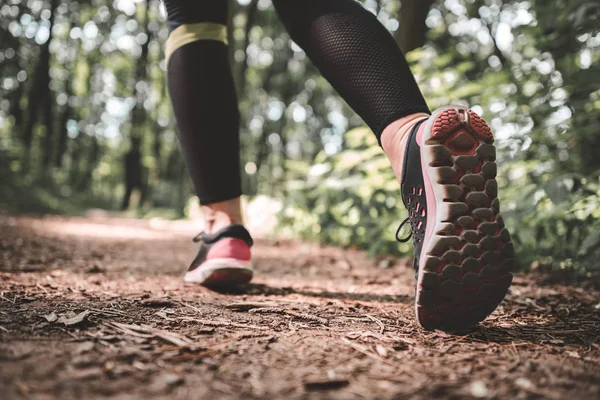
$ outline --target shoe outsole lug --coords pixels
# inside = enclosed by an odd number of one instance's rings
[[[500,225],[495,222],[482,222],[478,227],[479,232],[486,235],[493,235],[497,232],[499,231],[499,226]]]
[[[433,114],[423,136],[422,146],[428,176],[433,185],[436,196],[438,225],[424,246],[421,258],[416,310],[419,323],[427,329],[459,330],[469,328],[483,320],[495,309],[505,296],[512,281],[512,271],[514,267],[514,249],[510,236],[499,213],[496,156],[491,130],[484,120],[472,111],[458,106],[444,109]]]
[[[440,228],[436,233],[441,236],[446,236],[455,234],[456,229],[454,225],[450,223],[443,223]]]
[[[439,257],[431,256],[427,256],[427,257],[424,263],[424,268],[426,271],[435,270],[435,269],[442,261]]]
[[[479,208],[487,206],[489,206],[490,201],[487,195],[483,192],[471,192],[466,195],[465,200],[466,200],[466,204],[472,208]]]
[[[462,249],[462,254],[463,254],[468,257],[473,257],[477,255],[480,251],[479,247],[477,244],[471,243],[467,243]]]
[[[476,152],[481,159],[485,161],[495,161],[496,159],[496,152],[495,147],[491,144],[482,143],[477,149]]]
[[[433,158],[437,160],[437,162],[452,161],[452,154],[448,148],[443,145],[433,145],[429,147],[429,151],[431,151],[433,156]]]
[[[463,228],[468,229],[474,226],[475,222],[475,220],[470,216],[463,215],[458,218],[457,219],[458,224]]]
[[[444,237],[438,236],[434,244],[431,248],[431,254],[436,255],[443,255],[447,249],[452,248],[459,245],[461,241],[458,237],[453,236],[449,237],[448,236]]]
[[[457,172],[454,168],[446,166],[445,166],[435,168],[437,175],[438,179],[438,183],[440,183],[443,181],[450,180],[456,177]]]
[[[508,257],[513,257],[514,253],[515,255],[515,250],[513,246],[512,242],[508,242],[500,249],[500,253],[503,257],[507,258]]]
[[[467,271],[476,271],[480,269],[479,262],[476,258],[469,257],[464,260],[462,264],[462,268]]]
[[[461,286],[458,282],[451,280],[447,280],[441,283],[439,288],[442,295],[449,299],[451,299],[461,290]]]
[[[471,188],[477,190],[482,190],[484,186],[485,182],[485,180],[483,176],[476,174],[467,174],[469,175],[464,175],[461,179],[460,183],[469,188]]]
[[[479,236],[477,232],[478,231],[470,230],[464,230],[462,233],[462,237],[469,243],[474,243],[478,241]]]
[[[459,185],[450,184],[448,185],[444,185],[443,190],[444,188],[444,195],[443,193],[444,199],[445,200],[451,200],[463,197],[464,191]]]
[[[492,217],[494,217],[494,213],[491,209],[487,208],[477,208],[472,211],[472,215],[476,218],[480,219],[481,220],[487,220]]]
[[[449,263],[455,263],[459,261],[462,257],[462,256],[461,252],[454,250],[447,250],[443,255],[443,259],[444,259]]]
[[[493,179],[496,177],[497,173],[497,167],[495,162],[490,162],[488,161],[483,164],[481,168],[481,174],[482,172],[484,178],[487,179]]]
[[[445,279],[454,279],[458,277],[462,268],[455,264],[450,264],[445,266],[442,272],[442,278]]]
[[[492,236],[485,236],[479,243],[479,245],[482,249],[491,251],[497,248],[498,239],[496,237]]]
[[[459,217],[465,214],[469,209],[468,205],[464,203],[447,203],[447,204],[444,210],[445,213],[441,215],[441,220],[445,222],[455,220]]]
[[[500,232],[499,236],[502,241],[502,242],[507,243],[511,241],[510,235],[507,229],[505,228],[503,228]]]
[[[497,197],[498,193],[498,189],[497,182],[494,180],[488,180],[485,185],[485,192],[492,198],[493,198]]]
[[[479,283],[480,277],[479,275],[473,272],[468,272],[462,277],[461,281],[461,285],[468,287],[474,287]]]
[[[422,284],[423,288],[428,288],[435,289],[441,282],[441,278],[436,273],[432,272],[427,272],[423,275]]]
[[[457,156],[454,161],[455,164],[460,168],[471,171],[472,170],[476,168],[479,162],[478,158],[474,156]]]
[[[501,215],[496,215],[496,221],[503,229],[505,225],[504,222],[504,221]]]
[[[422,290],[419,297],[418,301],[418,305],[426,309],[429,309],[435,307],[436,302],[435,293],[434,291],[430,290]]]
[[[500,206],[499,201],[496,197],[491,203],[491,208],[495,213],[499,213],[500,211]]]

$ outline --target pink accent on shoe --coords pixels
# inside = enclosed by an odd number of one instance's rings
[[[427,164],[424,157],[421,157],[421,161],[424,180],[428,214],[427,217],[427,223],[425,235],[423,239],[423,243],[429,243],[429,239],[434,231],[437,213],[437,207],[435,195],[430,179],[427,173]],[[422,141],[423,133],[427,124],[421,124],[417,133],[417,142],[422,149],[424,145]],[[423,246],[421,252],[419,260],[423,260],[423,253],[427,251],[426,246]]]
[[[416,136],[416,140],[419,146],[423,146],[422,140],[422,136],[424,131],[424,128],[427,123],[428,122],[423,122],[419,127]]]
[[[223,259],[234,259],[244,261],[251,261],[251,251],[249,246],[242,240],[233,238],[224,238],[215,243],[208,253],[207,256],[207,260],[222,258]]]

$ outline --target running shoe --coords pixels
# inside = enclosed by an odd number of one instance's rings
[[[510,236],[500,215],[496,177],[496,155],[493,135],[487,123],[473,111],[460,106],[448,106],[435,111],[429,118],[419,122],[410,133],[404,159],[403,177],[401,188],[403,201],[410,217],[399,227],[396,237],[399,241],[408,241],[410,237],[404,239],[397,238],[405,222],[409,222],[415,250],[414,265],[417,274],[416,297],[416,313],[419,324],[427,329],[460,330],[474,326],[494,311],[505,296],[512,281],[514,251]]]
[[[184,277],[184,281],[196,283],[209,287],[230,287],[248,283],[252,279],[253,271],[251,260],[251,248],[253,241],[248,231],[242,225],[230,225],[213,234],[207,234],[203,232],[194,238],[194,242],[201,244],[198,254],[191,264]]]

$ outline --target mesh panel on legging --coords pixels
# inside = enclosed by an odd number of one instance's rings
[[[374,15],[353,0],[272,0],[281,19],[294,41],[301,46],[315,65],[344,99],[363,119],[375,133],[378,139],[385,127],[395,120],[414,113],[422,112],[429,113],[429,110],[410,69],[402,53],[391,35]]]
[[[235,89],[229,63],[227,46],[221,42],[213,40],[198,40],[178,48],[170,57],[168,68],[168,86],[175,113],[182,152],[200,202],[204,205],[232,199],[241,195],[239,121],[239,114]],[[169,26],[171,31],[184,24],[194,24],[202,22],[213,22],[225,25],[227,18],[227,0],[165,0]]]

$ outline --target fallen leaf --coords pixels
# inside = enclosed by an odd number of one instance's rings
[[[532,382],[528,379],[523,377],[520,377],[515,380],[515,385],[523,389],[532,389],[534,386]]]
[[[578,352],[574,351],[566,351],[566,354],[570,356],[570,357],[577,358],[581,358],[580,354]]]
[[[151,390],[156,391],[163,391],[170,388],[180,385],[184,383],[184,378],[176,374],[170,373],[164,373],[153,379],[153,382],[151,386]]]
[[[67,326],[74,325],[78,324],[84,321],[86,317],[90,314],[90,310],[86,310],[76,315],[71,317],[67,317],[66,315],[62,315],[59,319],[58,317],[57,323],[62,323]]]
[[[43,316],[49,322],[55,322],[58,318],[55,312],[53,312],[51,313]]]
[[[75,354],[82,354],[91,351],[94,347],[95,346],[94,342],[89,341],[81,343],[79,346],[78,345],[75,351]]]
[[[90,367],[92,368],[87,368],[74,371],[70,371],[64,374],[63,381],[78,380],[99,379],[103,374],[102,368],[96,367]]]
[[[385,358],[387,358],[388,354],[388,352],[386,348],[379,344],[377,344],[375,348],[377,353],[382,357]]]
[[[484,381],[479,380],[471,383],[470,388],[471,394],[475,397],[480,398],[487,397],[488,395],[488,390],[486,385]]]

